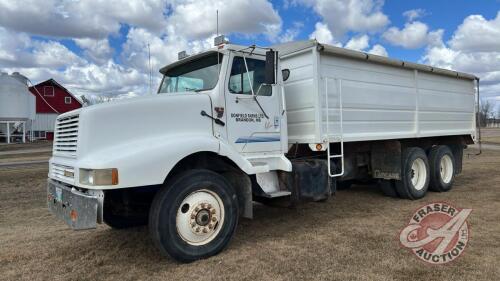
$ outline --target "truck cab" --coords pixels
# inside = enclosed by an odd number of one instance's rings
[[[48,204],[51,211],[77,230],[95,228],[97,223],[106,223],[112,227],[121,228],[148,223],[159,248],[178,259],[188,261],[212,254],[220,250],[228,241],[210,242],[222,232],[233,233],[239,216],[252,218],[252,175],[259,174],[259,182],[265,182],[265,189],[258,192],[271,196],[288,196],[290,192],[279,186],[276,171],[292,171],[291,161],[283,155],[288,149],[286,111],[282,80],[276,52],[254,46],[247,47],[223,43],[203,53],[184,57],[160,70],[163,76],[157,95],[96,105],[63,114],[57,117],[53,156],[50,160],[48,187]],[[163,230],[173,215],[178,221],[171,225],[175,231]],[[213,245],[203,253],[189,253],[202,245]],[[181,200],[173,193],[191,192]],[[189,249],[177,254],[174,248],[181,246]],[[164,212],[176,204],[176,209]]]

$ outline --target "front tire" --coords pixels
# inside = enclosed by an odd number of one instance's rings
[[[448,146],[440,145],[431,148],[429,155],[430,173],[431,172],[429,189],[433,191],[441,192],[445,192],[451,190],[454,181],[455,173],[455,159],[453,154],[451,150]]]
[[[225,248],[234,234],[238,220],[238,200],[234,190],[223,176],[211,171],[202,169],[197,169],[185,172],[177,176],[167,183],[165,187],[156,195],[150,210],[149,227],[153,242],[163,255],[169,255],[180,262],[189,262],[215,255]]]
[[[394,181],[397,193],[401,198],[415,200],[422,198],[426,195],[428,189],[430,178],[430,171],[427,156],[423,149],[416,147],[412,147],[405,149],[402,155],[401,180]]]

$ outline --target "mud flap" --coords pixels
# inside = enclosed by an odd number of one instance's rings
[[[292,161],[292,165],[293,167],[292,172],[280,173],[280,179],[292,193],[293,200],[320,201],[328,199],[335,191],[335,178],[330,179],[328,173],[327,160],[317,159],[309,159],[307,160],[302,160]]]

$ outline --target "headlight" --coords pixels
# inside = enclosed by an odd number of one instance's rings
[[[97,186],[104,185],[118,185],[118,171],[115,167],[110,169],[80,169],[80,175],[79,180],[81,184]]]

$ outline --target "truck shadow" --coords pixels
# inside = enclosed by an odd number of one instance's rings
[[[325,225],[330,227],[340,221],[353,219],[357,217],[375,214],[378,206],[384,205],[384,201],[393,199],[384,197],[375,185],[367,186],[357,185],[347,190],[338,191],[334,197],[324,202],[304,202],[293,208],[285,207],[270,207],[258,203],[254,203],[254,220],[240,219],[236,234],[226,250],[218,255],[221,257],[241,249],[253,248],[257,245],[292,239],[301,233],[320,231]],[[176,261],[168,257],[163,257],[153,245],[150,239],[147,226],[118,230],[112,229],[107,226],[100,226],[97,232],[88,232],[95,237],[72,244],[81,249],[95,249],[95,245],[106,245],[95,250],[101,253],[94,253],[98,256],[104,256],[103,264],[123,262],[132,266],[139,264],[154,267],[158,266],[179,265]]]

